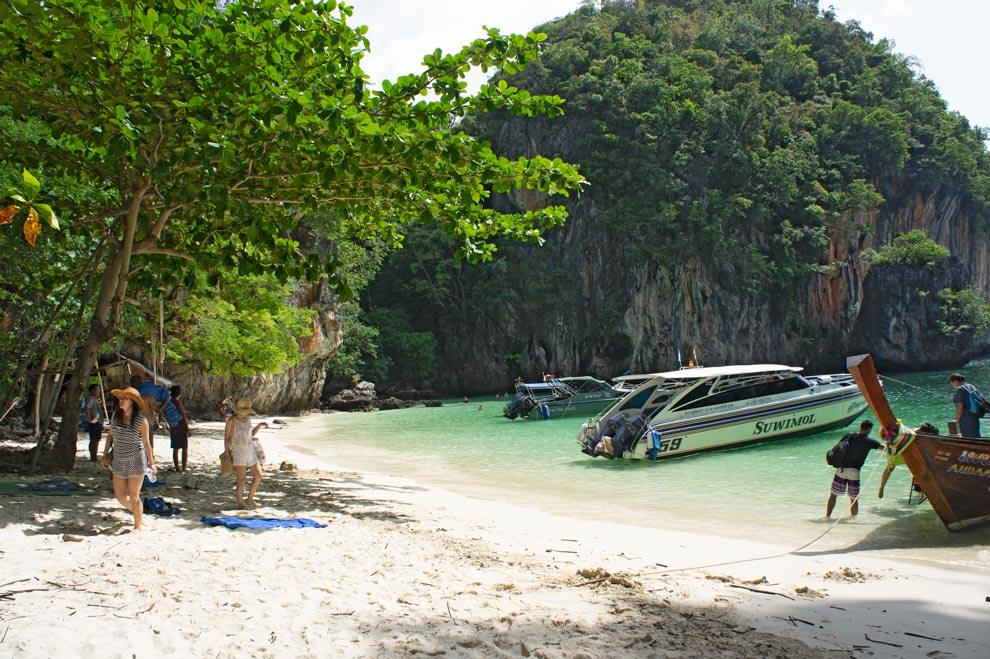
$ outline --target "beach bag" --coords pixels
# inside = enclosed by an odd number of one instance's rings
[[[978,417],[984,417],[990,410],[990,406],[983,394],[972,385],[967,384],[963,385],[967,390],[970,396],[969,407],[969,411]]]
[[[232,459],[225,450],[219,457],[220,459],[221,471],[223,475],[231,475],[233,471]]]
[[[826,454],[826,461],[828,465],[837,468],[841,468],[845,467],[846,456],[849,449],[849,438],[847,434],[835,444]]]
[[[182,422],[182,417],[177,408],[170,399],[162,411],[166,419],[169,428],[178,428]]]
[[[266,464],[266,457],[264,449],[259,439],[255,438],[252,441],[254,450],[256,457],[261,464]]]

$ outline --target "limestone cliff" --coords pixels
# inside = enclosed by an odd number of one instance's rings
[[[875,212],[845,218],[833,228],[828,252],[820,257],[821,272],[785,307],[742,290],[732,265],[716,255],[688,257],[675,267],[662,267],[653,260],[631,259],[632,250],[643,248],[599,221],[591,196],[567,202],[571,216],[565,228],[551,230],[543,247],[515,247],[510,258],[516,303],[487,318],[469,319],[441,337],[444,367],[433,387],[453,393],[473,393],[505,388],[519,373],[528,377],[547,371],[560,375],[587,374],[603,377],[674,368],[695,356],[705,365],[769,362],[802,365],[813,371],[842,371],[847,354],[871,351],[883,367],[903,370],[954,368],[990,350],[990,337],[942,336],[931,330],[940,312],[934,293],[946,287],[990,290],[990,246],[987,233],[962,211],[958,198],[942,189],[927,195],[911,194],[905,181],[894,179],[880,183],[887,202]],[[879,250],[899,234],[921,228],[932,239],[950,249],[956,261],[935,270],[879,269],[868,273],[858,257],[866,247]],[[566,129],[548,138],[539,127],[513,121],[502,130],[497,148],[503,153],[543,153],[567,155]],[[496,203],[519,210],[549,202],[530,193],[501,197]],[[527,304],[535,289],[554,286],[554,300],[537,309]],[[657,235],[649,250],[665,250],[664,236]]]
[[[165,364],[165,375],[183,388],[183,399],[190,415],[219,418],[218,405],[226,397],[236,398],[247,397],[252,399],[255,410],[261,415],[292,413],[309,410],[319,405],[327,360],[342,344],[342,321],[340,305],[326,281],[317,284],[297,287],[292,302],[300,307],[314,310],[313,333],[309,338],[300,341],[301,361],[283,373],[245,378],[233,376],[220,377],[205,375],[193,365]],[[149,355],[134,355],[144,363],[151,363]]]

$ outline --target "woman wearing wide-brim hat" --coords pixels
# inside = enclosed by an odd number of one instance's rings
[[[227,419],[225,430],[225,450],[232,463],[236,479],[236,493],[238,508],[256,507],[254,497],[262,479],[262,472],[260,462],[254,447],[253,438],[261,428],[269,428],[267,422],[261,422],[252,428],[250,416],[255,413],[250,399],[240,398],[233,409],[233,415]],[[243,496],[244,486],[248,469],[252,471],[253,478],[249,488],[246,503]]]
[[[102,466],[111,468],[115,498],[134,516],[134,530],[141,530],[142,522],[142,502],[139,494],[148,468],[155,472],[153,456],[150,444],[149,422],[143,413],[144,405],[142,398],[138,391],[130,386],[122,389],[114,389],[110,392],[117,400],[117,407],[113,414],[102,457]],[[112,463],[109,457],[111,448],[113,448]]]

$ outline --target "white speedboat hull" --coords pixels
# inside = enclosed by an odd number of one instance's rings
[[[747,445],[794,437],[812,435],[848,425],[865,411],[867,402],[853,392],[840,392],[833,396],[796,400],[784,405],[766,405],[725,413],[673,420],[652,426],[651,430],[659,434],[656,459],[671,458],[706,451]],[[649,433],[639,439],[629,458],[649,460],[648,450],[653,437]]]
[[[800,377],[800,368],[769,364],[693,369],[653,374],[603,414],[583,425],[577,439],[583,453],[597,457],[658,460],[696,453],[819,433],[846,426],[867,409],[867,403],[850,376],[844,374]]]

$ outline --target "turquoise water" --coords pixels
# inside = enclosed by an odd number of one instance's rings
[[[584,417],[511,421],[500,416],[505,399],[484,398],[465,403],[452,399],[439,408],[422,407],[374,413],[339,413],[324,416],[321,435],[297,447],[337,466],[407,477],[470,496],[531,506],[552,513],[575,517],[765,541],[796,549],[830,528],[823,514],[833,470],[825,464],[824,454],[847,429],[760,445],[697,455],[655,463],[592,458],[580,453],[575,438]],[[908,502],[911,475],[903,465],[892,474],[883,501],[876,497],[885,459],[876,451],[863,469],[863,494],[858,518],[841,521],[807,551],[852,549],[874,551],[887,555],[965,565],[986,565],[990,556],[990,527],[949,534],[928,505]],[[930,372],[883,378],[892,409],[911,427],[929,420],[945,432],[947,420],[954,418],[947,372]],[[979,389],[990,390],[990,361],[971,362],[963,372]],[[986,419],[983,434],[990,435],[990,419]],[[840,503],[833,518],[843,511]]]

